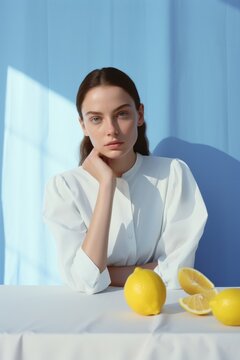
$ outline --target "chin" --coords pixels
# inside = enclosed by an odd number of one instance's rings
[[[131,151],[112,151],[112,152],[105,155],[105,156],[114,161],[114,160],[118,160],[123,159],[125,158],[128,163],[129,159],[129,152]]]
[[[111,150],[113,151],[108,151],[103,154],[105,156],[111,159],[115,159],[120,158],[126,154],[125,152],[118,150]]]

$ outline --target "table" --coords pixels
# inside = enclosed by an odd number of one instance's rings
[[[156,316],[144,317],[132,312],[124,300],[123,289],[110,287],[102,293],[91,295],[74,292],[65,286],[0,286],[0,360],[7,360],[80,360],[105,360],[109,359],[114,360],[155,360],[159,359],[168,360],[208,359],[215,360],[235,359],[239,358],[240,342],[240,327],[228,327],[221,324],[211,315],[203,316],[195,316],[184,311],[177,303],[179,297],[185,296],[182,290],[168,290],[167,300],[161,314]]]

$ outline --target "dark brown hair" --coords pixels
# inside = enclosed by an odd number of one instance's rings
[[[110,67],[105,67],[107,68],[98,69],[91,71],[85,78],[82,82],[78,90],[76,101],[76,105],[80,118],[83,119],[81,108],[85,97],[88,91],[93,88],[102,85],[109,85],[121,87],[124,90],[131,96],[134,101],[137,111],[141,104],[139,95],[135,85],[131,78],[126,74],[120,70],[116,68]],[[138,135],[137,140],[134,146],[134,151],[142,154],[143,155],[149,155],[149,145],[148,140],[146,136],[146,126],[145,121],[142,126],[138,126]],[[80,161],[79,165],[81,165],[89,154],[93,148],[93,146],[88,136],[84,136],[84,137],[80,145]]]

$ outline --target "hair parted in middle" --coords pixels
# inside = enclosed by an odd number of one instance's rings
[[[137,110],[139,110],[141,103],[139,95],[136,87],[134,83],[130,77],[125,73],[118,69],[113,67],[106,67],[101,69],[96,69],[92,71],[85,77],[80,86],[77,93],[76,101],[76,105],[80,119],[83,120],[82,111],[82,104],[86,95],[88,91],[95,87],[103,85],[109,85],[121,87],[125,91],[131,96],[134,101]],[[138,126],[138,136],[136,142],[134,146],[134,151],[139,153],[143,155],[149,155],[149,143],[146,134],[146,125],[145,120],[142,126]],[[84,137],[80,145],[80,160],[79,165],[83,165],[82,164],[93,148],[91,141],[88,136],[84,136]]]

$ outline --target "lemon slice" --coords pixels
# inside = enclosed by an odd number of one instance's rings
[[[191,295],[207,292],[210,290],[213,290],[213,294],[218,292],[217,291],[212,289],[214,289],[214,284],[203,274],[199,271],[193,268],[188,267],[184,267],[179,269],[178,274],[178,278],[180,285],[184,291]]]
[[[184,298],[180,298],[179,300],[179,304],[180,304],[182,308],[189,312],[193,314],[200,315],[205,315],[210,313],[211,311],[211,309],[209,305],[209,299],[202,294],[195,294]]]

